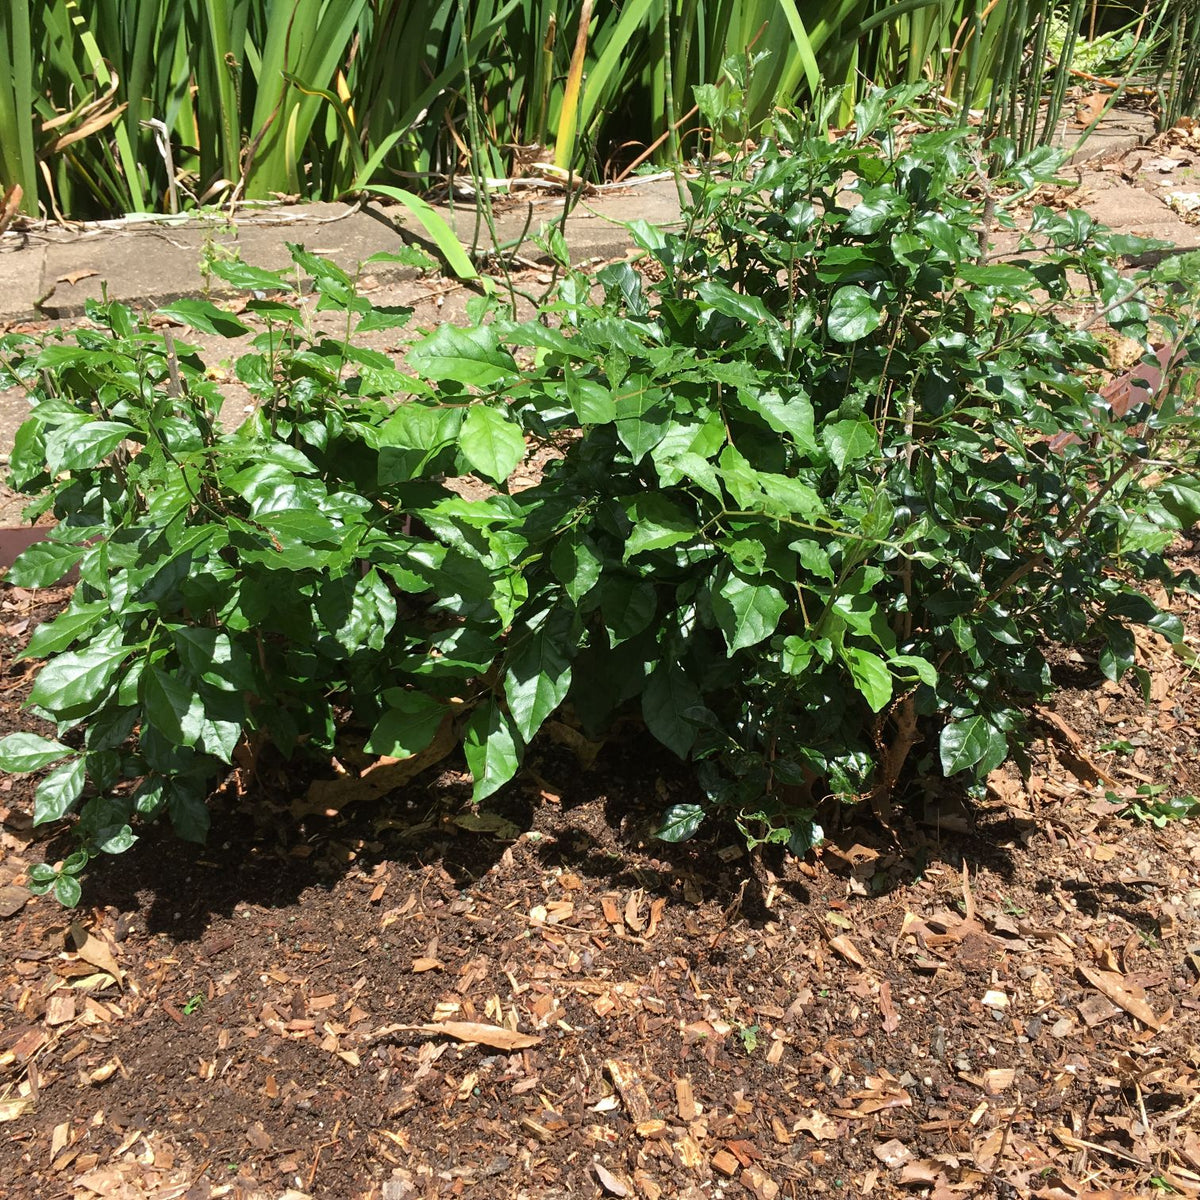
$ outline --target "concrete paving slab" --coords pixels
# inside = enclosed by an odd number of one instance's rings
[[[29,235],[22,245],[13,237],[14,249],[0,255],[0,323],[43,317],[64,319],[82,315],[87,301],[103,295],[139,307],[164,304],[182,297],[227,294],[222,281],[204,273],[207,260],[234,255],[253,265],[274,270],[289,266],[288,242],[297,242],[353,273],[373,254],[396,250],[405,240],[434,248],[423,228],[405,207],[317,203],[242,212],[232,219],[209,215],[177,220],[101,223],[78,229],[49,229]],[[624,256],[631,242],[621,222],[641,219],[663,226],[679,221],[679,202],[673,179],[658,179],[614,189],[597,190],[582,197],[567,219],[567,242],[574,262]],[[528,235],[562,221],[564,197],[553,196],[527,200],[498,196],[493,203],[497,245],[518,248],[523,257],[539,256]],[[487,226],[477,225],[474,205],[433,206],[464,244],[493,249]],[[382,283],[416,276],[411,268],[385,263],[372,265],[371,274]]]
[[[41,295],[44,266],[44,247],[16,234],[4,238],[0,246],[0,325],[12,316],[23,316],[32,314]]]

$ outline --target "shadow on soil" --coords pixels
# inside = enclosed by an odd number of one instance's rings
[[[94,860],[84,893],[89,906],[138,913],[144,931],[185,942],[203,937],[215,917],[231,915],[240,905],[281,910],[301,903],[307,890],[329,890],[352,869],[369,874],[378,863],[391,862],[413,870],[437,864],[464,893],[474,888],[502,858],[510,841],[485,833],[467,831],[456,822],[470,814],[470,786],[461,765],[447,759],[391,798],[349,806],[336,817],[295,818],[280,794],[238,798],[223,792],[212,800],[212,829],[204,847],[181,841],[162,826],[151,827],[126,854]],[[796,860],[774,845],[749,855],[734,825],[710,820],[692,841],[671,844],[653,839],[652,829],[665,806],[702,799],[687,767],[663,752],[645,735],[607,748],[586,773],[566,751],[538,748],[518,782],[482,807],[532,838],[544,868],[575,872],[603,891],[626,892],[637,887],[650,895],[717,901],[756,927],[776,918],[765,903],[771,886],[805,905],[812,899],[806,877]],[[845,808],[826,817],[827,840],[820,851],[833,872],[846,878],[848,892],[882,896],[913,881],[933,863],[986,869],[1008,879],[1014,874],[1013,846],[1019,847],[1028,825],[990,811],[975,811],[964,797],[955,796],[953,828],[922,816],[929,803],[924,797],[898,809],[892,837],[866,808]],[[65,843],[48,847],[48,858],[68,850]]]

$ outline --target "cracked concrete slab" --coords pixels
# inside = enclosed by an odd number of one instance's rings
[[[232,219],[207,215],[177,220],[105,222],[74,229],[46,229],[5,236],[0,261],[0,324],[45,317],[62,320],[82,315],[87,301],[106,296],[138,307],[161,305],[182,297],[227,294],[222,282],[205,269],[211,259],[236,255],[249,264],[273,270],[289,266],[288,242],[298,242],[354,274],[370,255],[395,250],[405,241],[433,248],[424,229],[403,206],[313,204],[245,211]],[[664,226],[679,220],[679,199],[672,179],[657,179],[586,193],[566,219],[567,243],[574,262],[623,257],[631,243],[623,222],[639,219]],[[563,221],[563,196],[537,197],[497,197],[493,200],[495,244],[535,260],[540,254],[529,235]],[[487,224],[477,224],[474,205],[433,206],[463,244],[493,248]],[[395,264],[372,264],[371,274],[382,283],[416,276],[414,269]]]

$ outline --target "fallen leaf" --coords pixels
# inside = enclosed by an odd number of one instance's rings
[[[1124,987],[1119,976],[1112,972],[1097,971],[1081,965],[1077,969],[1084,979],[1115,1004],[1153,1030],[1160,1029],[1160,1020],[1145,1000],[1138,997]]]
[[[838,1123],[819,1110],[813,1109],[809,1114],[794,1121],[792,1127],[793,1132],[806,1132],[818,1140],[828,1140],[838,1137]]]
[[[71,924],[68,933],[68,938],[80,959],[112,976],[123,989],[124,985],[124,975],[112,951],[106,942],[89,933],[78,920]]]
[[[883,1017],[882,1028],[887,1033],[894,1033],[900,1026],[900,1018],[892,1000],[890,983],[885,981],[881,984],[878,1000],[880,1011]]]
[[[57,277],[55,282],[64,282],[73,286],[84,279],[97,276],[99,272],[93,269],[81,269],[69,272]]]
[[[598,1160],[593,1163],[593,1168],[601,1184],[607,1192],[618,1197],[627,1197],[630,1193],[629,1187],[602,1165]]]
[[[856,966],[865,969],[867,965],[866,961],[848,936],[840,935],[831,939],[829,944],[836,952]]]

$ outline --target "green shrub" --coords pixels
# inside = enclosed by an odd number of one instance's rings
[[[406,757],[451,734],[461,742],[479,801],[508,782],[542,723],[563,705],[591,732],[632,706],[666,748],[694,760],[708,801],[666,813],[660,836],[688,837],[712,808],[732,814],[749,838],[809,846],[824,798],[888,800],[907,766],[980,780],[1020,741],[1022,703],[1049,690],[1046,640],[1094,646],[1110,678],[1135,668],[1132,623],[1180,640],[1181,627],[1133,587],[1139,578],[1177,585],[1163,551],[1200,513],[1193,417],[1176,389],[1122,418],[1099,402],[1106,353],[1096,330],[1176,343],[1175,365],[1198,362],[1196,256],[1175,258],[1133,281],[1117,273],[1118,256],[1147,246],[1106,232],[1084,214],[1033,206],[1017,252],[997,260],[985,247],[1056,168],[1048,152],[1018,160],[991,145],[1001,175],[989,182],[968,135],[943,128],[902,135],[895,92],[860,104],[855,135],[831,142],[790,116],[746,159],[692,184],[694,203],[680,234],[631,225],[650,270],[611,264],[594,281],[569,273],[537,321],[512,322],[493,297],[474,301],[469,329],[442,326],[409,346],[406,372],[355,342],[362,330],[404,324],[407,311],[374,309],[341,270],[294,248],[319,297],[314,315],[301,309],[297,281],[232,263],[213,266],[226,281],[276,297],[249,300],[244,315],[265,327],[234,369],[261,406],[235,433],[220,431],[220,394],[198,357],[111,304],[91,310],[98,327],[43,345],[5,338],[10,374],[29,385],[35,405],[13,452],[13,481],[61,519],[52,539],[24,553],[9,578],[27,586],[50,584],[77,565],[80,582],[65,613],[37,631],[25,654],[45,659],[30,700],[72,743],[14,734],[0,743],[8,770],[54,768],[37,789],[38,824],[77,812],[78,854],[34,878],[71,904],[89,855],[128,848],[138,821],[165,813],[184,837],[204,837],[209,790],[244,741],[324,754],[358,728],[370,753]],[[504,482],[525,455],[527,437],[560,448],[536,487],[511,495]],[[179,322],[234,336],[244,320],[193,300],[165,310]],[[445,482],[469,473],[491,484],[493,494],[465,500]],[[331,313],[340,334],[317,332]]]

